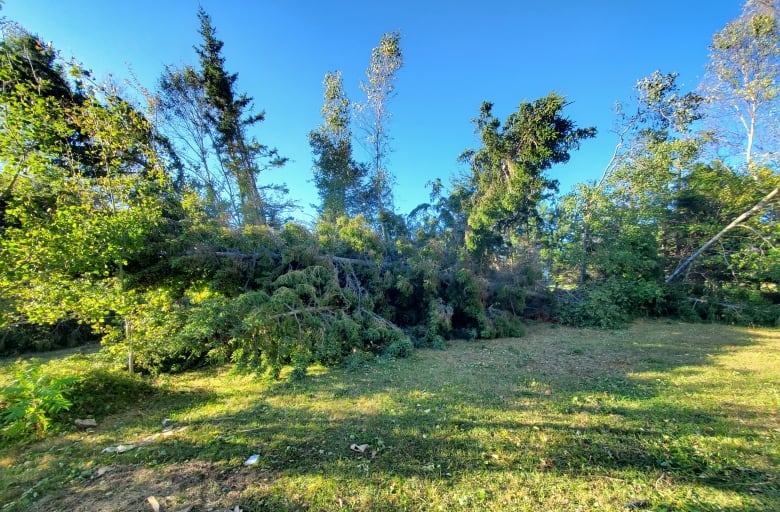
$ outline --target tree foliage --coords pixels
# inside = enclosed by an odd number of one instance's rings
[[[175,371],[210,362],[226,362],[277,377],[286,364],[301,378],[313,362],[332,365],[408,355],[414,346],[444,347],[447,339],[521,336],[530,318],[613,329],[641,315],[671,315],[691,319],[773,324],[780,318],[777,141],[777,11],[773,3],[750,1],[743,15],[714,36],[706,88],[682,91],[676,74],[656,72],[636,83],[635,99],[618,109],[618,144],[601,177],[560,198],[551,172],[596,131],[580,127],[565,115],[568,100],[555,93],[523,103],[501,122],[486,101],[474,121],[480,145],[460,155],[467,171],[448,183],[432,180],[430,200],[403,217],[393,209],[388,108],[403,61],[398,32],[385,33],[373,50],[362,87],[366,102],[351,103],[339,71],[325,74],[321,125],[309,133],[320,216],[312,227],[283,219],[288,202],[278,187],[263,184],[265,171],[284,162],[275,150],[258,142],[250,132],[265,116],[253,112],[251,98],[237,92],[237,74],[229,74],[212,19],[201,9],[197,65],[165,68],[148,112],[129,100],[117,87],[95,83],[81,66],[65,63],[51,46],[10,23],[4,23],[0,57],[0,336],[22,339],[35,329],[74,328],[98,334],[109,351],[148,372]],[[358,162],[352,149],[362,139],[370,161]]]
[[[3,79],[0,149],[3,219],[3,230],[0,242],[0,283],[5,303],[3,321],[7,324],[26,322],[49,324],[74,319],[100,330],[110,329],[117,317],[129,322],[141,298],[143,284],[129,279],[129,268],[147,259],[157,245],[151,242],[164,227],[175,206],[171,201],[169,176],[158,153],[152,127],[142,114],[110,88],[80,82],[78,94],[67,89],[70,83],[53,57],[31,59],[29,49],[48,50],[29,35],[10,34],[4,41],[0,75]],[[46,73],[19,74],[14,62],[30,59],[49,67]],[[79,79],[86,77],[77,66],[69,72]],[[57,87],[49,86],[47,76],[59,76]],[[16,43],[20,36],[25,44]]]
[[[396,86],[397,74],[403,65],[403,54],[400,44],[401,34],[397,31],[383,34],[377,47],[372,50],[369,65],[366,70],[366,81],[361,82],[360,86],[366,97],[364,102],[358,105],[360,126],[365,135],[364,143],[370,158],[370,180],[365,200],[373,220],[384,226],[387,214],[393,212],[393,199],[392,188],[394,184],[393,176],[388,169],[388,158],[390,150],[389,122],[391,118],[389,102],[396,94]]]
[[[581,140],[595,136],[595,128],[576,128],[575,123],[561,114],[567,102],[562,96],[553,93],[536,101],[522,103],[516,112],[509,115],[503,125],[493,116],[491,103],[483,102],[478,119],[474,121],[483,146],[476,150],[468,150],[460,158],[471,166],[471,173],[462,186],[472,194],[467,204],[468,210],[466,240],[466,248],[483,258],[510,243],[513,236],[530,227],[533,222],[538,220],[537,206],[557,190],[557,182],[544,174],[555,164],[568,162],[570,151],[578,148]]]
[[[780,148],[778,144],[777,118],[780,114],[780,86],[778,80],[780,69],[780,25],[778,5],[776,1],[748,0],[742,14],[714,35],[710,51],[710,61],[707,67],[708,75],[703,85],[703,90],[709,100],[709,110],[715,124],[718,155],[732,166],[744,165],[748,173],[755,173],[761,166],[768,165],[777,167]]]
[[[260,143],[248,131],[266,118],[264,112],[252,113],[252,98],[236,91],[237,74],[226,71],[222,50],[224,43],[217,38],[210,16],[201,8],[198,12],[202,42],[196,48],[200,67],[185,66],[182,70],[168,68],[160,81],[160,105],[166,124],[162,131],[168,131],[178,143],[179,152],[187,163],[195,185],[204,195],[209,204],[215,211],[230,217],[225,220],[233,225],[260,225],[268,223],[280,224],[281,214],[290,206],[277,195],[286,191],[284,187],[273,185],[260,185],[259,178],[266,170],[283,166],[286,161],[275,149]]]
[[[559,233],[551,252],[559,263],[558,279],[573,281],[572,265],[580,260],[579,289],[563,296],[558,314],[574,324],[609,326],[621,324],[636,315],[676,314],[685,317],[774,324],[779,317],[771,298],[778,285],[771,272],[754,272],[760,268],[772,269],[777,237],[776,207],[777,169],[764,151],[761,165],[750,153],[756,153],[755,139],[767,133],[760,126],[772,117],[767,104],[777,80],[768,73],[773,57],[768,18],[757,21],[749,3],[747,13],[715,36],[710,78],[701,92],[680,93],[675,74],[655,73],[637,83],[636,114],[621,113],[620,141],[612,161],[598,183],[584,185],[561,202],[556,221]],[[752,118],[742,116],[742,137],[737,139],[731,125],[718,116],[727,111],[752,112]],[[751,84],[747,76],[764,76]],[[746,62],[743,50],[750,47],[750,57]],[[751,41],[751,37],[764,38],[764,42]]]
[[[323,218],[331,221],[344,216],[352,217],[361,213],[366,197],[367,187],[368,167],[353,160],[351,121],[351,104],[344,91],[341,72],[325,74],[323,106],[321,110],[323,121],[321,127],[309,133],[309,141],[315,157],[314,174],[314,181],[319,193],[321,204],[320,210]]]

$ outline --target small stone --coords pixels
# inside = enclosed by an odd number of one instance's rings
[[[94,476],[94,478],[99,478],[110,472],[114,470],[115,469],[111,466],[103,466],[105,467],[100,467],[96,472]]]
[[[132,444],[123,445],[125,444],[121,444],[114,447],[108,447],[103,450],[102,449],[102,453],[116,453],[120,454],[131,450],[137,447]]]
[[[624,507],[629,510],[635,510],[644,509],[650,506],[650,501],[647,499],[638,499],[625,504]]]
[[[90,419],[76,419],[74,423],[77,427],[81,429],[85,429],[98,426],[97,425],[96,420],[92,418],[88,418]]]

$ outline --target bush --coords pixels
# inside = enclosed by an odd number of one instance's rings
[[[474,328],[460,328],[452,330],[452,339],[458,339],[472,341],[476,340],[479,336],[479,332]]]
[[[739,290],[723,290],[720,294],[701,297],[694,301],[688,301],[701,318],[705,320],[744,326],[777,326],[780,322],[780,305],[773,304],[758,292],[753,290],[737,289]]]
[[[429,309],[428,320],[428,336],[432,338],[439,337],[446,338],[451,334],[452,328],[452,320],[454,309],[451,305],[445,304],[439,297],[436,300],[432,301]]]
[[[0,390],[0,405],[2,405],[2,437],[13,440],[32,437],[40,438],[49,430],[56,415],[62,411],[66,411],[73,405],[69,397],[73,391],[72,387],[78,379],[72,376],[64,377],[52,377],[45,374],[40,366],[19,362],[14,370],[14,377],[10,385]]]
[[[254,293],[246,293],[234,299],[203,285],[195,285],[177,298],[171,292],[163,291],[148,294],[146,303],[139,307],[136,316],[137,320],[132,323],[133,343],[128,345],[123,328],[117,327],[104,338],[104,343],[118,359],[125,358],[132,344],[135,369],[153,374],[184,371],[201,364],[208,358],[217,362],[225,362],[229,357],[228,343],[231,333],[258,300]]]
[[[414,346],[408,338],[395,341],[388,345],[384,352],[384,355],[390,358],[405,358],[410,356],[414,350]]]
[[[724,287],[714,290],[702,284],[693,284],[675,283],[664,287],[664,308],[660,314],[691,322],[700,321],[725,323],[746,326],[780,326],[780,304],[773,303],[771,295],[761,291],[744,287]]]
[[[451,324],[453,329],[453,337],[462,338],[463,331],[474,331],[474,336],[467,336],[470,340],[478,337],[488,325],[488,321],[485,310],[486,288],[485,281],[464,267],[455,271],[452,281],[448,286],[446,292],[448,303],[452,308]]]
[[[490,307],[487,314],[491,324],[492,337],[500,338],[511,337],[521,337],[525,335],[525,325],[520,318],[507,311],[501,309]]]
[[[83,373],[73,386],[70,394],[73,404],[68,413],[72,416],[81,417],[100,418],[123,410],[130,404],[137,403],[149,398],[156,393],[156,388],[138,375],[131,375],[123,371],[110,370],[103,368],[92,368]]]
[[[565,324],[581,327],[593,327],[605,329],[616,329],[624,326],[629,321],[629,316],[621,307],[617,305],[611,293],[607,288],[595,287],[585,291],[581,294],[566,296],[559,302],[556,316]]]
[[[310,363],[310,359],[306,355],[299,352],[294,355],[291,362],[293,368],[289,378],[292,380],[299,381],[304,379],[306,377],[307,369]]]
[[[343,366],[349,371],[358,371],[364,368],[371,363],[375,361],[376,357],[373,353],[361,350],[355,350],[355,351],[346,356],[343,361]]]

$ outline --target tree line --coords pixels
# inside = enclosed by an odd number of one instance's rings
[[[429,201],[403,216],[394,209],[388,124],[403,56],[400,32],[385,33],[370,54],[359,102],[348,99],[340,71],[324,75],[322,123],[309,132],[314,180],[319,194],[318,219],[312,227],[292,220],[293,204],[284,185],[261,185],[260,177],[287,162],[282,153],[252,136],[252,128],[265,119],[249,96],[236,90],[237,74],[226,70],[221,41],[209,15],[201,8],[197,65],[164,68],[154,91],[143,90],[138,100],[113,84],[97,83],[81,65],[61,59],[56,49],[10,20],[2,19],[0,70],[0,350],[11,352],[99,338],[108,352],[127,361],[130,371],[174,371],[210,362],[226,362],[275,375],[288,363],[300,377],[310,364],[359,364],[379,354],[401,358],[418,346],[443,347],[446,339],[521,336],[527,322],[541,320],[614,329],[639,316],[668,316],[687,320],[776,325],[780,319],[780,229],[778,225],[778,75],[780,31],[777,1],[748,0],[741,15],[714,35],[704,84],[695,90],[681,91],[675,73],[656,72],[637,83],[634,97],[616,110],[617,146],[602,176],[562,196],[547,171],[564,163],[597,130],[580,126],[566,115],[567,99],[555,93],[522,104],[502,121],[484,101],[473,120],[480,144],[458,156],[466,171],[448,182],[433,180]],[[358,161],[353,145],[361,144],[370,159]]]

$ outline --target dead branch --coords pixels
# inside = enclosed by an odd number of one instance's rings
[[[693,297],[687,297],[686,299],[696,304],[703,304],[716,305],[737,312],[741,310],[741,306],[734,304],[725,303],[721,302],[712,302],[706,299],[699,298]]]

